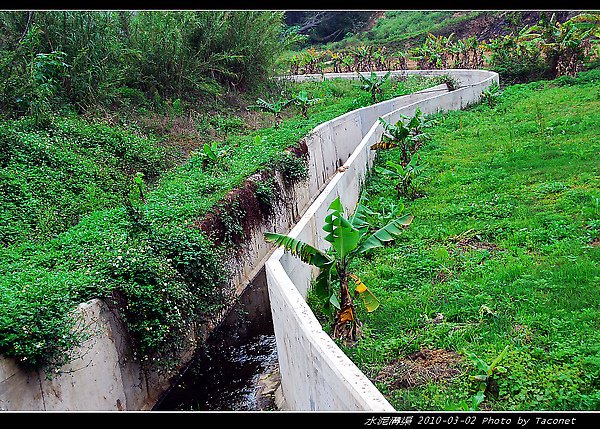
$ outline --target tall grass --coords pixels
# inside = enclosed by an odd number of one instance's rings
[[[5,111],[25,113],[39,86],[53,77],[60,84],[55,99],[62,98],[82,109],[98,103],[109,105],[127,88],[143,91],[148,97],[161,99],[172,97],[191,99],[208,95],[216,95],[229,86],[245,87],[264,81],[271,76],[274,60],[285,45],[283,39],[283,13],[262,11],[11,11],[0,13],[0,81],[3,89],[0,93],[0,107]],[[65,70],[59,75],[47,68],[35,66],[41,55],[54,52],[64,52]]]

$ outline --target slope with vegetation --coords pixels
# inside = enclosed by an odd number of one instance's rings
[[[386,39],[357,43],[353,42],[340,47],[333,44],[322,46],[311,46],[303,50],[288,52],[279,59],[278,66],[282,73],[299,74],[383,70],[468,68],[486,68],[499,72],[503,83],[518,83],[567,75],[573,76],[591,58],[598,58],[600,18],[597,12],[502,12],[476,14],[460,13],[451,19],[443,12],[440,17],[443,25],[434,32],[424,31],[417,37],[409,37],[399,46],[393,35]],[[427,16],[420,12],[393,12],[393,19],[387,17],[379,19],[371,31],[393,21],[395,27],[402,27]]]
[[[2,207],[0,215],[1,270],[0,352],[29,367],[58,367],[71,358],[71,350],[88,334],[71,313],[76,305],[95,296],[108,300],[120,313],[130,330],[141,358],[164,354],[182,345],[181,331],[215,313],[226,302],[226,272],[212,243],[198,230],[187,226],[204,212],[189,210],[183,216],[156,209],[153,190],[168,182],[172,191],[158,207],[166,207],[177,192],[188,191],[189,183],[175,181],[173,174],[206,142],[226,134],[261,127],[248,120],[244,121],[231,114],[244,110],[246,94],[233,90],[267,85],[273,59],[281,47],[282,13],[265,12],[130,12],[29,11],[1,13],[0,51],[2,163],[0,183]],[[209,194],[222,195],[242,177],[230,174],[231,183],[208,177],[202,181]],[[242,25],[248,28],[242,35],[237,29]],[[197,198],[203,191],[196,187]]]
[[[125,322],[140,360],[160,367],[173,365],[190,329],[200,332],[234,302],[225,260],[238,251],[252,226],[271,215],[270,206],[278,194],[271,175],[282,174],[290,184],[306,176],[305,154],[297,142],[320,123],[372,102],[372,96],[349,81],[295,84],[271,79],[273,60],[286,40],[281,13],[243,12],[7,12],[2,14],[3,114],[0,125],[2,151],[0,181],[0,270],[0,353],[27,367],[55,369],[73,357],[72,350],[89,334],[71,312],[80,303],[93,298],[104,299]],[[436,83],[426,79],[387,80],[375,96],[376,101],[408,93]],[[243,24],[249,28],[243,35],[234,30]]]
[[[378,148],[374,170],[365,185],[363,204],[373,213],[369,219],[378,221],[374,228],[402,214],[415,216],[410,226],[384,249],[377,248],[352,260],[348,269],[361,279],[379,299],[379,308],[372,313],[359,306],[356,310],[363,323],[363,338],[351,346],[339,343],[349,356],[376,384],[397,410],[597,410],[600,405],[598,390],[600,379],[598,321],[600,274],[600,180],[597,159],[600,146],[597,133],[600,122],[600,70],[596,68],[571,77],[510,86],[470,109],[430,117],[438,124],[428,129],[429,138],[415,152],[422,170],[412,179],[413,192],[398,186],[403,177],[387,174],[392,165],[406,165],[401,146]],[[324,313],[320,313],[326,329],[331,330]],[[313,298],[311,304],[319,313],[320,303]]]

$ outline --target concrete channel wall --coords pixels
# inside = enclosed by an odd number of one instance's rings
[[[286,187],[281,177],[276,177],[284,194],[274,208],[275,214],[250,235],[239,253],[226,262],[231,270],[230,282],[239,296],[268,260],[269,296],[272,306],[286,408],[297,410],[390,410],[389,404],[382,398],[366,378],[328,338],[317,324],[305,302],[311,271],[264,240],[263,233],[270,230],[288,234],[290,229],[302,239],[323,246],[322,237],[311,233],[320,229],[318,223],[324,216],[322,206],[327,208],[333,184],[337,192],[347,193],[342,200],[349,208],[353,203],[369,161],[366,139],[372,139],[381,131],[373,127],[379,117],[394,112],[412,115],[418,105],[425,113],[438,110],[438,101],[432,101],[448,92],[444,84],[439,86],[356,110],[319,125],[302,140],[308,148],[309,178],[295,187]],[[179,372],[193,357],[193,348],[182,351],[181,366],[170,372],[152,370],[135,359],[126,328],[117,315],[100,299],[80,304],[76,311],[82,322],[92,333],[90,339],[72,353],[77,357],[57,374],[45,374],[42,370],[26,371],[11,359],[0,356],[0,410],[24,411],[87,411],[150,410],[176,379]],[[482,90],[498,79],[495,73],[470,70],[398,71],[395,75],[418,73],[427,75],[450,74],[460,79],[464,88],[454,91],[439,109],[458,109],[469,103],[477,101]],[[317,80],[335,78],[358,79],[357,74],[294,76],[297,81],[309,79]],[[344,164],[352,168],[342,175],[336,171]],[[190,336],[191,344],[198,339]]]
[[[265,265],[280,367],[281,385],[286,409],[298,411],[395,411],[389,403],[370,381],[343,352],[324,331],[306,302],[307,292],[316,273],[314,268],[280,248],[274,252]],[[326,159],[330,157],[326,152],[335,150],[327,144],[333,144],[337,149],[349,154],[340,170],[335,172],[326,186],[292,230],[289,235],[321,249],[328,249],[323,227],[330,203],[339,196],[344,207],[350,212],[355,209],[366,173],[371,166],[376,154],[369,147],[380,140],[383,130],[376,118],[380,117],[395,124],[402,116],[412,117],[418,107],[424,114],[460,109],[479,101],[483,90],[499,80],[497,73],[475,70],[440,71],[449,74],[460,80],[461,88],[453,91],[436,87],[397,99],[390,103],[375,105],[370,109],[352,112],[341,122],[333,122],[332,134],[324,136],[321,146],[309,147],[310,153],[322,151]],[[351,135],[337,131],[343,126],[345,131],[354,123],[354,128],[369,129],[361,139],[357,131]],[[336,77],[316,75],[311,77],[317,79]]]

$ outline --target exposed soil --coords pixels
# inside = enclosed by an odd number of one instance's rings
[[[362,30],[364,32],[366,32],[372,29],[376,24],[379,19],[384,17],[386,11],[377,11],[372,14],[372,15]]]
[[[267,179],[270,173],[266,171],[262,171],[245,181],[243,185],[239,188],[232,190],[228,194],[216,208],[201,219],[196,220],[194,224],[197,228],[201,229],[213,242],[217,246],[229,241],[239,245],[248,234],[268,216],[267,208],[262,205],[258,199],[255,192],[257,181],[262,181]],[[238,222],[239,231],[231,222]]]
[[[459,376],[466,371],[462,368],[461,361],[461,356],[452,351],[441,349],[423,349],[404,358],[394,360],[387,366],[376,376],[375,380],[384,383],[393,388],[398,389],[404,388],[408,389],[426,384],[430,381],[448,380]]]
[[[452,271],[445,269],[447,270],[438,270],[435,274],[432,280],[434,284],[443,283],[444,283],[454,276],[454,274]]]
[[[460,39],[467,38],[471,36],[477,36],[479,41],[488,41],[491,39],[509,34],[513,30],[518,31],[524,27],[537,24],[540,20],[542,12],[550,16],[553,12],[556,16],[557,21],[563,22],[580,13],[580,11],[504,11],[500,13],[492,11],[482,13],[482,14],[470,20],[445,27],[443,30],[434,33],[434,35],[438,35],[448,36],[453,33],[455,38]],[[466,12],[457,12],[458,15]],[[511,23],[512,19],[516,23]]]
[[[463,251],[474,250],[487,250],[492,253],[499,251],[500,249],[496,244],[487,242],[481,241],[475,237],[468,237],[462,239],[456,243],[457,247]]]

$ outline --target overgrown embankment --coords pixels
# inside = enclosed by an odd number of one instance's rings
[[[282,124],[274,124],[271,113],[244,114],[203,94],[209,109],[202,110],[188,98],[152,99],[145,89],[124,85],[116,92],[129,96],[113,99],[114,108],[91,113],[91,103],[80,115],[73,110],[57,73],[63,68],[50,57],[28,56],[30,70],[45,72],[53,97],[41,100],[42,111],[11,111],[12,118],[3,118],[1,129],[7,140],[2,173],[3,225],[0,263],[4,274],[1,279],[0,353],[28,367],[56,369],[71,358],[70,353],[88,334],[71,313],[77,304],[96,297],[107,301],[125,321],[139,359],[158,367],[171,365],[189,333],[212,321],[232,299],[225,256],[236,251],[258,216],[268,216],[269,202],[278,195],[268,176],[277,172],[292,181],[301,180],[306,168],[298,142],[316,125],[371,102],[371,97],[348,81],[298,84],[264,81],[264,98],[290,97],[303,89],[316,102],[305,115],[291,104],[282,114]],[[379,99],[401,95],[434,84],[426,79],[387,82]],[[248,99],[251,95],[225,90],[227,83],[216,81],[229,96]],[[92,19],[87,15],[68,14],[68,19]],[[35,68],[49,61],[60,68]],[[257,173],[261,180],[250,183],[246,180]],[[109,22],[115,16],[98,15]],[[77,57],[65,56],[65,64]],[[175,18],[168,14],[165,23]]]
[[[160,178],[190,157],[190,150],[201,148],[211,131],[227,133],[242,126],[230,116],[230,103],[214,99],[229,93],[243,100],[242,88],[264,86],[267,91],[272,63],[284,43],[281,12],[152,12],[17,11],[0,13],[0,46],[2,90],[0,94],[2,147],[0,234],[2,252],[0,352],[29,367],[60,366],[86,333],[70,315],[76,304],[94,297],[110,298],[120,310],[136,340],[135,345],[142,356],[151,356],[166,345],[179,346],[178,330],[223,304],[222,290],[226,275],[210,242],[199,232],[186,227],[180,220],[157,224],[142,210]]]

